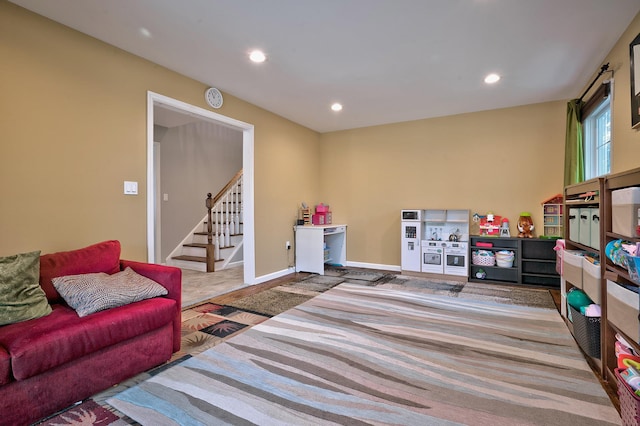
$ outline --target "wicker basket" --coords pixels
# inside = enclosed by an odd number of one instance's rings
[[[487,266],[494,266],[496,263],[496,258],[494,253],[490,251],[482,250],[472,252],[472,262],[474,265]]]
[[[615,369],[615,374],[618,386],[618,393],[620,405],[620,413],[622,420],[622,426],[637,426],[640,422],[640,397],[635,394],[633,390],[620,375],[621,369]]]
[[[601,344],[600,339],[601,317],[587,317],[571,306],[569,307],[573,324],[574,338],[585,353],[591,357],[599,359],[601,356]]]
[[[496,263],[498,267],[509,268],[511,268],[513,265],[515,257],[514,253],[510,251],[500,251],[495,254],[496,258]]]

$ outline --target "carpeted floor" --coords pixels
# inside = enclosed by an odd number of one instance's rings
[[[311,424],[530,425],[618,425],[619,415],[586,362],[556,310],[486,300],[473,293],[456,297],[427,290],[343,283],[318,296],[198,355],[171,367],[108,400],[110,404],[143,424],[155,425],[166,424]]]
[[[346,268],[328,268],[324,276],[314,275],[306,276],[297,281],[249,296],[224,305],[207,302],[192,308],[183,310],[183,326],[182,349],[171,359],[176,363],[220,344],[267,320],[271,316],[277,315],[311,299],[342,283],[390,289],[416,291],[453,297],[467,297],[473,299],[512,304],[546,307],[553,307],[553,300],[546,290],[470,283],[448,282],[433,280],[426,280],[389,273],[357,270]],[[104,405],[120,417],[124,416],[108,405],[104,401],[120,392],[157,374],[168,367],[163,366],[154,370],[140,375],[119,386],[95,396],[95,400]],[[70,420],[75,413],[86,425],[103,423],[90,423],[92,417],[91,410],[84,403],[61,415],[66,416],[66,420],[59,417],[43,424],[75,424]],[[125,417],[114,423],[104,423],[116,425],[136,423]]]

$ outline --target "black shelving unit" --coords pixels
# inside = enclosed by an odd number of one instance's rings
[[[549,239],[533,238],[531,239],[521,239],[521,275],[520,280],[521,284],[538,285],[552,287],[560,287],[560,277],[556,269],[556,253],[554,249],[556,243],[556,239]]]
[[[560,277],[556,270],[555,240],[534,238],[530,239],[525,238],[503,237],[470,236],[470,253],[479,250],[489,250],[495,252],[505,250],[514,252],[515,256],[513,266],[509,268],[494,266],[475,265],[471,261],[469,280],[473,282],[488,282],[522,284],[549,287],[560,287]],[[481,269],[486,273],[486,277],[482,280],[475,275]],[[478,246],[478,243],[491,243],[492,247]]]
[[[515,256],[512,268],[494,266],[474,265],[471,260],[469,281],[480,282],[488,281],[491,282],[501,282],[514,283],[518,282],[519,270],[518,268],[519,262],[518,238],[470,236],[470,259],[472,259],[471,255],[474,251],[481,250],[493,251],[495,253],[502,250],[513,251]],[[482,269],[487,274],[484,279],[477,278],[476,274]],[[493,245],[490,247],[478,246],[478,243],[487,243]]]

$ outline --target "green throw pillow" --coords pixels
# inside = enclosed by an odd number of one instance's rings
[[[25,253],[4,257],[0,257],[0,325],[10,324],[40,317],[47,315],[52,311],[45,294],[39,284],[40,258],[40,250],[35,252]]]

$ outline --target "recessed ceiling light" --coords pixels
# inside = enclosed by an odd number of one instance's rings
[[[488,84],[493,84],[499,81],[501,78],[498,74],[492,73],[485,77],[484,82]]]
[[[339,103],[335,103],[331,105],[331,108],[332,110],[337,112],[342,110],[343,106]]]
[[[256,63],[261,63],[265,61],[266,60],[266,56],[265,55],[262,51],[258,50],[253,50],[249,55],[250,60]]]
[[[146,38],[150,38],[152,37],[151,33],[147,28],[141,27],[139,30],[139,32],[142,36]]]

